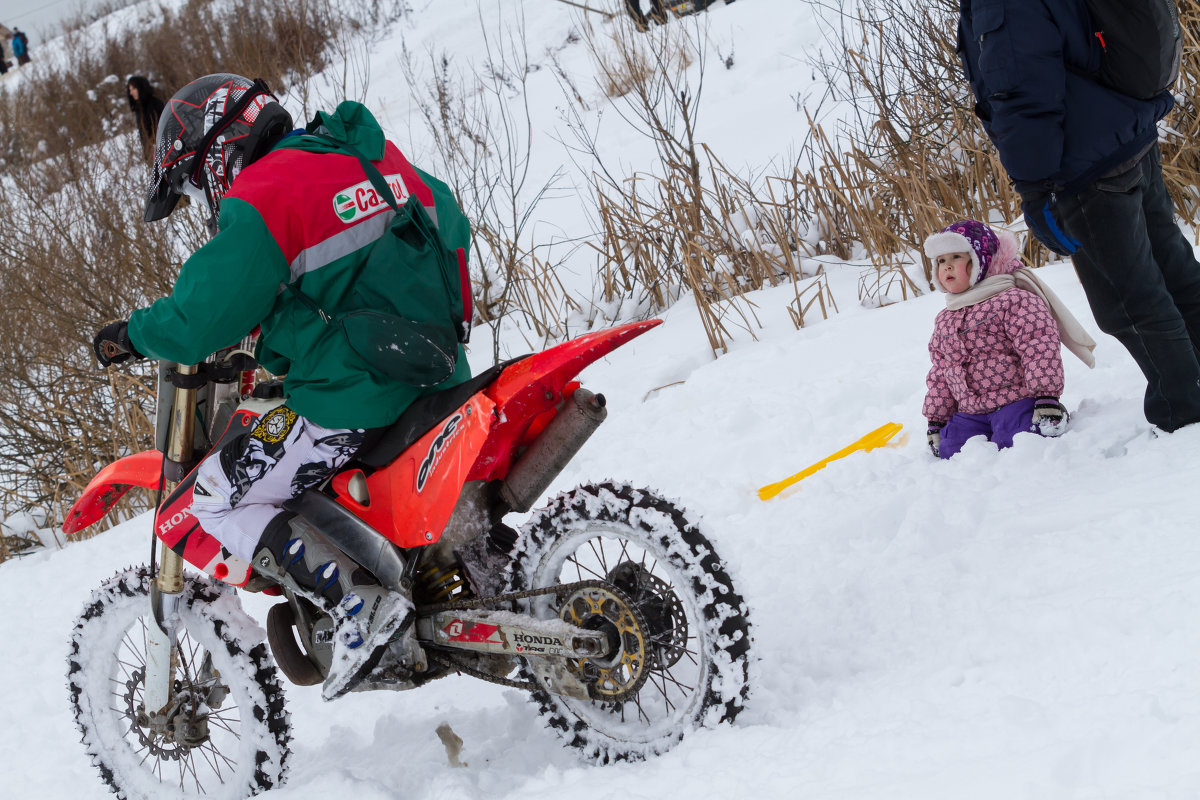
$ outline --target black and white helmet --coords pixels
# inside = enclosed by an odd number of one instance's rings
[[[240,170],[268,151],[292,127],[293,121],[260,78],[253,81],[237,75],[221,73],[204,76],[189,83],[168,100],[159,121],[151,186],[146,202],[144,218],[147,222],[165,218],[174,210],[181,195],[186,194],[206,203],[214,226],[221,200]]]

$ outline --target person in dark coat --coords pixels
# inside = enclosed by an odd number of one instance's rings
[[[1173,205],[1162,179],[1157,124],[1175,104],[1169,91],[1145,101],[1127,96],[1088,77],[1100,66],[1100,43],[1092,33],[1085,0],[960,0],[958,51],[977,103],[975,110],[1020,195],[1028,228],[1048,249],[1071,258],[1100,330],[1120,340],[1148,379],[1143,409],[1148,422],[1167,432],[1200,420],[1200,265],[1189,242],[1175,221]]]
[[[140,75],[132,75],[127,82],[127,98],[144,151],[148,158],[152,158],[158,122],[165,104],[156,94],[148,79]]]

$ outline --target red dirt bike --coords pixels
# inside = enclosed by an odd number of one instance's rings
[[[645,757],[666,751],[690,730],[734,719],[749,689],[750,628],[745,605],[711,544],[681,509],[650,491],[615,482],[579,486],[531,514],[518,533],[503,524],[505,514],[527,512],[606,416],[604,398],[581,388],[574,378],[585,366],[660,323],[656,319],[588,334],[546,351],[494,367],[468,382],[419,399],[382,437],[326,482],[288,504],[390,588],[410,591],[417,608],[416,633],[428,656],[428,669],[416,673],[388,653],[355,691],[412,689],[456,673],[529,691],[538,711],[566,743],[599,762]],[[225,351],[195,366],[160,365],[158,449],[123,458],[101,470],[71,509],[64,527],[69,534],[98,521],[131,486],[172,489],[155,516],[154,534],[164,547],[157,571],[146,565],[117,574],[96,590],[74,628],[69,659],[70,694],[85,747],[112,790],[125,798],[244,797],[278,786],[284,779],[290,734],[278,669],[295,685],[320,684],[331,662],[333,621],[315,606],[254,572],[201,529],[190,511],[194,456],[252,429],[257,418],[283,400],[251,396],[254,372],[246,354]],[[259,627],[242,611],[235,589],[281,596],[267,616],[267,644]],[[183,572],[184,560],[205,574]]]

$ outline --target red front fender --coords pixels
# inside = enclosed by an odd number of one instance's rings
[[[155,490],[160,486],[162,466],[162,454],[155,449],[122,458],[106,466],[89,482],[82,495],[72,506],[67,515],[63,527],[64,533],[71,534],[89,526],[103,517],[112,506],[134,485]]]

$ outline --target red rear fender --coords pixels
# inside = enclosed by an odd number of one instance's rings
[[[136,486],[152,489],[158,489],[162,468],[162,454],[156,449],[125,457],[104,467],[89,483],[80,498],[73,504],[66,517],[63,527],[64,533],[71,534],[89,526],[103,517],[107,512],[130,488]]]
[[[516,447],[524,443],[531,424],[538,417],[552,411],[562,402],[564,387],[584,368],[631,340],[661,324],[662,320],[654,319],[592,332],[521,360],[505,369],[497,380],[483,392],[496,404],[495,414],[498,421],[492,427],[491,434],[467,480],[503,479],[511,465]]]

